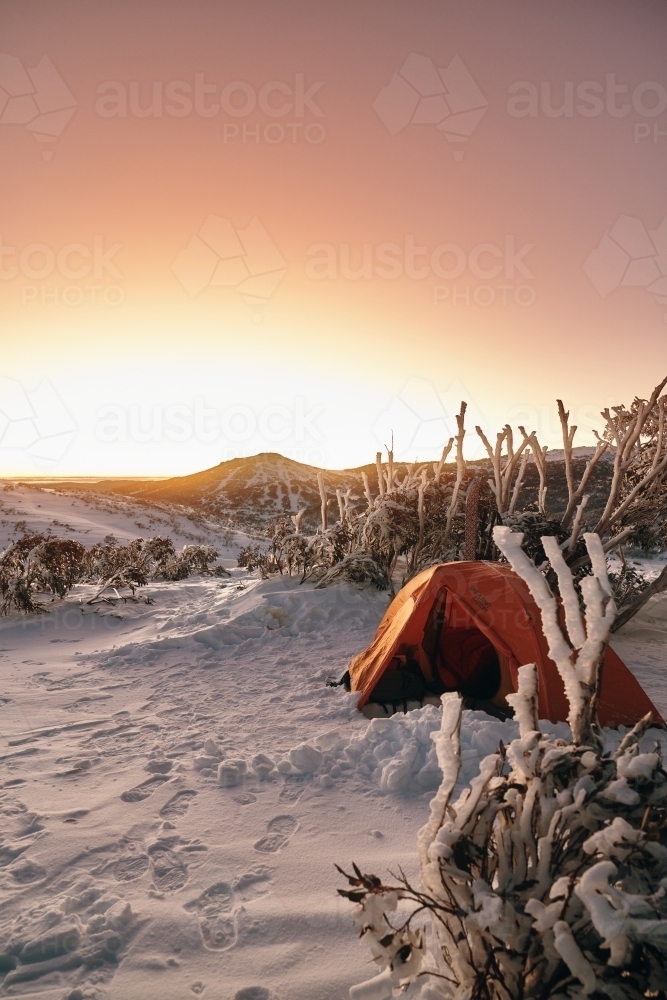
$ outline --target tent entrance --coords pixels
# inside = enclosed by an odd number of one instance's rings
[[[483,710],[496,717],[505,718],[512,714],[502,696],[498,698],[502,685],[501,665],[498,653],[491,641],[476,627],[446,627],[443,621],[436,638],[427,626],[425,639],[420,648],[406,648],[394,656],[378,680],[368,699],[369,703],[383,706],[385,712],[406,710],[431,702],[437,703],[441,694],[448,691],[457,691],[464,697],[464,708]]]
[[[477,701],[489,701],[496,697],[501,687],[501,668],[497,651],[488,638],[478,629],[474,627],[458,628],[454,627],[445,627],[442,633],[436,664],[443,691],[457,691],[467,698]]]
[[[405,711],[422,705],[430,698],[437,703],[439,691],[435,690],[434,684],[428,682],[418,662],[404,654],[398,654],[393,658],[373,689],[368,700],[370,704],[382,705],[387,714],[400,710]]]

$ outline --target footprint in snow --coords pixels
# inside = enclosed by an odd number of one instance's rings
[[[178,856],[167,847],[159,843],[149,849],[151,871],[155,888],[163,892],[172,892],[184,886],[188,879],[187,866]]]
[[[197,795],[197,791],[190,789],[185,789],[176,793],[160,810],[159,815],[164,818],[170,818],[182,816],[187,813],[192,798]]]
[[[9,873],[15,881],[22,885],[44,878],[46,874],[46,870],[39,865],[27,859],[21,859],[17,864],[12,866],[8,869]]]
[[[186,904],[185,908],[189,910],[196,909],[205,946],[208,950],[227,950],[235,945],[238,932],[236,916],[234,909],[235,898],[232,886],[225,882],[219,882],[210,887],[196,900],[192,903]]]
[[[295,818],[289,815],[283,815],[273,818],[267,825],[267,834],[253,845],[255,850],[264,853],[276,853],[284,847],[298,828],[298,823]]]
[[[149,859],[147,855],[143,854],[137,855],[127,855],[118,859],[114,865],[114,875],[117,881],[131,881],[140,877],[148,870],[149,864]]]
[[[5,844],[0,847],[0,868],[5,868],[12,864],[21,854],[27,850],[30,845],[15,845]]]
[[[122,793],[120,797],[122,801],[130,803],[138,802],[147,798],[164,782],[169,780],[167,775],[156,775],[131,789]]]
[[[256,869],[245,873],[237,878],[233,884],[224,881],[216,883],[203,892],[196,900],[185,905],[185,910],[196,910],[205,946],[209,950],[223,951],[232,948],[238,941],[238,917],[243,901],[269,890],[266,884],[269,880],[269,870],[264,865]]]
[[[299,776],[289,776],[285,779],[285,783],[278,797],[280,801],[293,803],[297,802],[305,790],[306,785],[311,779],[311,775]]]
[[[269,890],[269,886],[271,869],[265,865],[259,865],[258,867],[247,872],[239,876],[235,881],[233,885],[234,890],[238,893],[243,901],[247,901],[260,895],[265,895]]]
[[[151,773],[158,774],[168,774],[171,770],[174,762],[170,760],[150,760],[146,766],[146,770]]]

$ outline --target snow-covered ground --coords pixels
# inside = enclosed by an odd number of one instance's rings
[[[196,578],[142,589],[154,601],[90,607],[84,602],[91,588],[79,587],[44,616],[0,618],[0,736],[0,996],[30,995],[51,1000],[147,1000],[187,1000],[344,1000],[350,986],[373,975],[367,950],[355,940],[348,903],[335,895],[342,882],[333,865],[357,862],[365,871],[416,873],[415,842],[439,778],[430,735],[441,719],[436,707],[370,722],[357,711],[354,696],[326,685],[371,638],[388,601],[387,595],[346,585],[321,591],[285,578],[260,581],[235,568],[230,578]],[[120,538],[159,532],[137,527],[148,516],[59,497],[18,490],[0,494],[4,504],[20,510],[30,526],[56,517],[89,544],[112,531]],[[666,714],[667,602],[656,600],[613,643]],[[467,711],[463,726],[463,781],[470,778],[482,757],[515,735],[515,725]],[[180,541],[194,528],[182,523]]]
[[[156,535],[169,536],[177,548],[187,544],[214,544],[219,548],[223,563],[235,565],[239,548],[249,543],[250,537],[242,531],[228,529],[215,521],[204,518],[192,519],[173,506],[165,504],[134,503],[116,495],[99,493],[73,494],[55,487],[16,484],[0,481],[0,551],[10,542],[24,533],[46,533],[75,539],[88,546],[101,541],[110,533],[123,542],[139,537],[147,538]]]

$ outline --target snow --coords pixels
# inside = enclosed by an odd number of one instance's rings
[[[596,446],[577,446],[572,449],[572,457],[576,460],[586,459],[587,460],[593,457],[596,451]],[[565,458],[565,454],[563,449],[549,449],[547,456],[547,462],[563,462]],[[614,447],[610,445],[603,454],[601,460],[607,462],[613,462],[614,458]],[[529,461],[534,461],[531,454]]]
[[[238,530],[230,531],[219,524],[202,518],[195,519],[165,504],[134,503],[112,494],[72,494],[54,487],[47,488],[36,485],[21,485],[0,481],[0,551],[22,533],[48,533],[78,540],[87,546],[103,541],[110,532],[123,542],[139,537],[161,535],[170,537],[177,548],[193,543],[214,544],[220,549],[223,563],[235,565],[238,549],[250,542],[250,536]]]
[[[589,837],[583,844],[584,851],[589,854],[599,853],[608,858],[615,857],[622,861],[626,858],[635,844],[639,843],[645,839],[645,834],[641,831],[634,828],[621,817],[615,817],[609,826],[598,831]]]
[[[405,715],[368,719],[356,709],[356,696],[325,684],[343,674],[349,657],[367,646],[388,603],[387,594],[343,584],[322,590],[283,576],[262,582],[234,567],[233,544],[224,554],[231,578],[193,578],[141,588],[139,601],[92,608],[84,602],[92,588],[79,587],[41,616],[0,618],[0,885],[4,896],[0,913],[0,995],[30,995],[48,1000],[144,1000],[147,995],[173,1000],[199,996],[212,1000],[341,1000],[372,974],[365,949],[356,942],[349,904],[335,894],[342,883],[333,862],[383,874],[402,867],[410,878],[418,871],[417,832],[425,823],[448,750],[431,739],[441,726],[442,709],[431,704]],[[90,544],[112,532],[122,539],[161,532],[183,544],[200,531],[214,542],[216,527],[205,528],[178,515],[103,499],[99,504],[25,487],[0,492],[6,538],[14,537],[15,520],[27,520],[30,530],[45,530],[55,519],[70,525],[69,535]],[[662,709],[667,710],[667,689],[661,672],[667,638],[667,603],[656,600],[612,641]],[[485,755],[519,736],[519,724],[465,711],[461,729],[461,773],[451,775],[455,795],[474,778]],[[640,754],[652,754],[656,740],[667,750],[664,735],[652,729],[642,740]],[[177,531],[149,526],[148,517],[177,518]],[[542,730],[567,738],[567,725],[542,723]],[[385,982],[357,996],[390,996]],[[622,733],[604,733],[610,750],[619,744]]]
[[[589,963],[578,946],[567,923],[561,920],[556,922],[553,927],[554,935],[554,946],[567,965],[572,975],[582,983],[582,992],[585,997],[596,990],[597,984],[596,977]]]
[[[612,634],[610,644],[636,676],[664,718],[667,718],[667,672],[664,667],[667,660],[667,594],[662,594],[649,600],[639,613],[617,632]]]
[[[579,584],[584,601],[586,632],[584,637],[572,576],[555,542],[545,538],[542,543],[558,577],[565,610],[567,638],[558,621],[558,605],[543,576],[521,547],[524,535],[505,526],[496,526],[493,530],[494,541],[513,569],[524,581],[540,611],[541,626],[551,658],[555,663],[563,683],[569,707],[568,720],[572,729],[575,743],[580,744],[590,738],[590,719],[585,710],[594,687],[597,670],[607,644],[616,613],[601,539],[594,533],[583,533],[591,564],[591,573],[582,577]],[[573,649],[579,650],[573,662]]]

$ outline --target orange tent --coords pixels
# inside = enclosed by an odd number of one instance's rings
[[[465,690],[466,681],[493,659],[499,682],[494,701],[503,705],[505,694],[517,689],[518,667],[523,664],[536,663],[539,671],[539,716],[554,722],[567,720],[568,708],[563,685],[542,633],[540,613],[523,580],[505,563],[476,561],[440,564],[420,573],[401,590],[385,613],[372,644],[349,662],[350,690],[362,692],[358,707],[373,699],[374,692],[385,672],[395,667],[397,656],[415,661],[431,690]],[[650,710],[657,724],[664,721],[632,673],[610,647],[605,656],[598,713],[602,726],[632,725]]]

